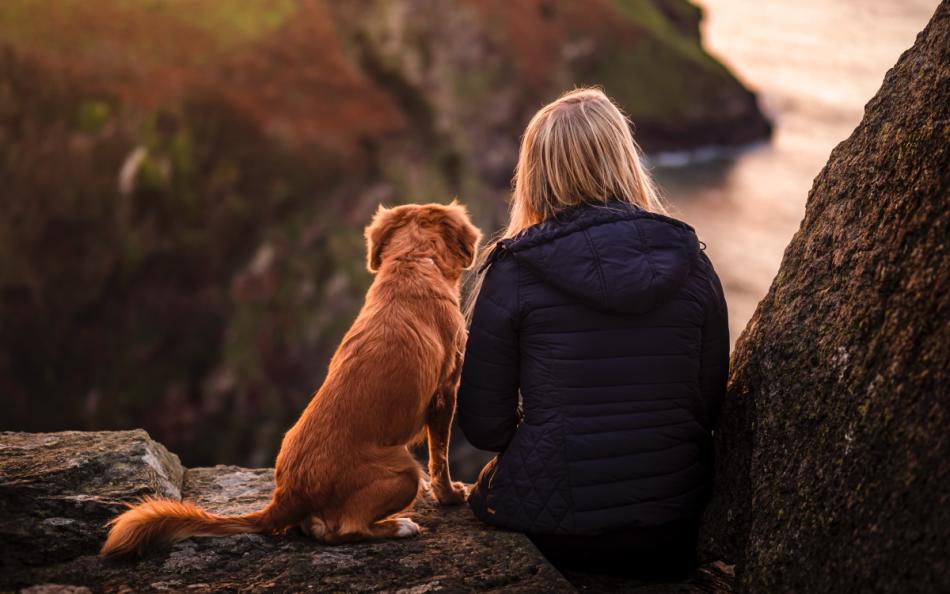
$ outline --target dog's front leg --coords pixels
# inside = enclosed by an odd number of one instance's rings
[[[434,396],[429,406],[427,424],[429,455],[430,488],[433,495],[440,504],[457,504],[465,501],[467,494],[464,484],[460,482],[452,482],[448,462],[448,450],[452,422],[454,417],[456,404],[456,394],[458,383],[457,378],[445,386]]]

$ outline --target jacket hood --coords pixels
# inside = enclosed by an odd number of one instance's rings
[[[489,259],[489,264],[507,252],[551,286],[574,296],[593,308],[611,313],[628,314],[644,313],[667,301],[687,279],[699,256],[699,243],[693,227],[675,219],[646,211],[622,201],[612,201],[602,205],[585,205],[572,208],[549,220],[529,228],[513,238],[500,242]]]

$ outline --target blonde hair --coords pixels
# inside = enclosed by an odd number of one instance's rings
[[[481,250],[476,271],[482,269],[482,264],[500,240],[514,237],[529,227],[555,216],[566,209],[579,204],[605,204],[611,200],[623,201],[652,212],[666,213],[652,179],[643,164],[641,152],[632,135],[630,121],[600,88],[579,88],[568,92],[540,109],[531,119],[522,138],[518,162],[514,173],[512,198],[509,207],[508,226]],[[483,276],[477,273],[466,305],[466,316],[470,319]]]

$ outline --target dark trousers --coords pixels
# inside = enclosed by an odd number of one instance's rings
[[[682,579],[692,574],[697,564],[698,519],[655,526],[634,528],[597,535],[562,535],[528,534],[529,538],[556,567],[567,570],[629,576],[645,580]]]

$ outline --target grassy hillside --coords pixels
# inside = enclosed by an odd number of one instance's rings
[[[600,0],[591,2],[367,0],[339,3],[317,0],[6,0],[0,3],[0,377],[2,429],[41,430],[143,426],[195,465],[215,462],[268,463],[284,430],[323,378],[326,362],[359,306],[370,276],[363,269],[361,229],[379,202],[461,199],[471,205],[487,231],[499,224],[521,130],[535,108],[575,84],[601,83],[631,114],[646,148],[687,147],[709,142],[739,142],[760,136],[768,130],[750,94],[699,46],[698,10],[683,0]]]

